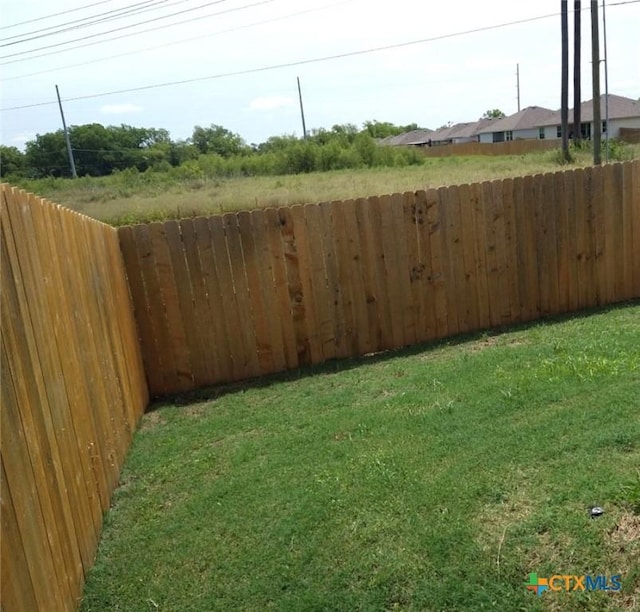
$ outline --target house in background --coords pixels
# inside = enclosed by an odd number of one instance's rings
[[[431,142],[433,146],[453,144],[461,144],[478,141],[478,132],[499,120],[495,119],[481,119],[475,122],[469,122],[459,123],[449,126],[444,127],[434,131],[431,135]]]
[[[535,106],[529,106],[514,114],[504,118],[493,121],[491,124],[478,130],[478,140],[482,143],[492,143],[509,141],[521,139],[533,139],[544,138],[544,132],[542,126],[553,123],[552,117],[556,114],[551,109]]]
[[[635,100],[621,96],[609,94],[608,99],[608,106],[609,126],[606,125],[606,98],[603,94],[600,99],[601,113],[601,132],[603,136],[607,131],[609,138],[618,138],[620,134],[620,128],[633,128],[640,129],[640,101]],[[593,120],[593,100],[581,103],[581,139],[590,140],[594,131]],[[540,125],[540,129],[546,139],[557,139],[562,137],[560,111],[556,111]],[[569,130],[571,138],[573,130],[573,109],[569,110]]]
[[[443,127],[437,130],[418,130],[380,140],[379,144],[395,146],[433,146],[466,143],[470,142],[493,143],[524,139],[535,140],[557,140],[562,138],[560,112],[537,106],[531,106],[502,119],[482,119],[476,122],[460,123]],[[600,128],[603,134],[608,131],[609,138],[619,138],[621,129],[640,130],[640,101],[609,93],[609,126],[606,125],[605,96],[601,96],[601,110],[602,124]],[[590,139],[593,132],[593,100],[581,104],[582,139]],[[573,108],[569,112],[569,129],[572,130]]]
[[[385,138],[379,141],[379,144],[389,146],[426,146],[430,140],[431,135],[435,132],[428,129],[418,129],[413,131]]]

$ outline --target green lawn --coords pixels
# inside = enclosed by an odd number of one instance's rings
[[[158,405],[143,418],[109,512],[95,567],[90,573],[81,610],[88,611],[339,610],[635,610],[640,600],[640,302],[583,316],[320,367],[265,380],[260,384],[224,388]],[[539,597],[524,588],[531,571],[542,575],[622,574],[621,592],[548,592]],[[592,520],[588,510],[596,504],[605,508],[604,516]]]
[[[180,169],[174,169],[173,173],[148,171],[142,174],[127,171],[110,176],[95,178],[22,180],[19,186],[55,202],[111,224],[119,225],[211,214],[249,208],[279,206],[363,197],[533,174],[560,170],[557,150],[520,156],[425,158],[421,165],[393,168],[374,168],[281,176],[264,176],[225,178],[206,175],[182,176]],[[573,167],[582,167],[592,163],[589,151],[578,152]],[[640,157],[640,144],[624,150],[629,157]]]

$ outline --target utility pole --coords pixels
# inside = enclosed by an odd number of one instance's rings
[[[73,178],[77,178],[77,174],[74,160],[73,153],[67,128],[64,115],[63,108],[61,102],[59,91],[57,85],[55,85],[56,92],[60,111],[62,120],[63,128],[66,144],[72,175]]]
[[[603,34],[604,56],[605,82],[605,124],[606,128],[605,135],[605,161],[609,162],[609,100],[608,77],[607,45],[606,11],[606,7],[605,0],[602,0],[603,22]]]
[[[517,103],[518,113],[521,109],[520,86],[520,79],[519,62],[517,65],[517,70],[516,74],[517,78]]]
[[[561,119],[562,151],[563,157],[566,162],[570,162],[568,131],[568,90],[569,68],[569,52],[568,29],[568,0],[561,0],[561,48],[562,52],[561,65]]]
[[[301,89],[300,80],[297,76],[297,82],[299,97],[300,108],[302,121],[303,131],[303,135],[305,140],[307,139],[307,135],[305,119],[303,104]]]
[[[591,19],[592,41],[592,70],[593,92],[593,128],[592,132],[593,144],[593,153],[594,165],[601,165],[601,123],[600,78],[599,26],[598,21],[599,17],[597,0],[591,0]]]
[[[574,3],[574,118],[574,142],[580,143],[582,137],[581,128],[581,0],[575,0]]]

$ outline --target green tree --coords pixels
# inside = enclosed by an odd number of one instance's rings
[[[26,165],[25,155],[18,149],[16,147],[0,145],[0,177],[5,177],[10,175],[21,176],[25,173]]]
[[[388,122],[380,122],[376,120],[372,121],[366,121],[363,125],[363,132],[365,132],[374,139],[381,139],[409,132],[420,129],[416,123],[403,126],[398,125]]]
[[[216,153],[221,156],[227,158],[235,155],[246,154],[251,150],[242,138],[238,135],[219,125],[212,124],[210,127],[206,128],[199,126],[195,126],[190,142],[203,154],[210,153]]]
[[[291,134],[292,135],[273,136],[269,138],[265,142],[260,144],[255,147],[256,152],[260,153],[281,152],[300,141],[296,136]]]
[[[506,117],[505,113],[499,109],[489,109],[482,115],[481,119],[500,119]]]
[[[183,161],[197,157],[197,150],[184,142],[182,151],[172,142],[168,131],[164,129],[131,127],[127,125],[109,126],[94,123],[69,127],[69,137],[74,155],[78,175],[102,176],[110,174],[114,171],[132,168],[142,172],[163,162],[177,165]],[[35,140],[27,142],[25,159],[29,174],[37,177],[44,176],[69,176],[69,164],[63,131],[59,130],[55,132],[36,136]]]
[[[65,140],[62,129],[57,131],[50,133],[36,135],[36,139],[26,142],[25,160],[28,174],[37,178],[48,176],[70,176],[70,171]]]

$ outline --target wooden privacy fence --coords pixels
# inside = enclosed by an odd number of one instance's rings
[[[414,343],[640,297],[640,161],[629,163],[363,199],[262,210],[120,228],[119,236],[134,305],[150,392],[158,395],[295,368],[299,366],[406,346]]]
[[[124,269],[115,229],[2,184],[1,197],[1,320],[2,342],[1,365],[1,564],[0,607],[4,612],[76,610],[86,572],[92,564],[100,533],[103,513],[107,508],[136,424],[149,400]]]
[[[628,143],[635,144],[640,144],[640,128],[620,128],[619,135],[620,140]]]
[[[560,148],[561,144],[560,140],[543,140],[525,139],[523,140],[518,140],[495,143],[482,143],[476,142],[442,145],[436,145],[421,148],[425,155],[431,157],[461,156],[482,155],[494,156],[501,155],[522,155],[533,152],[552,150]]]

